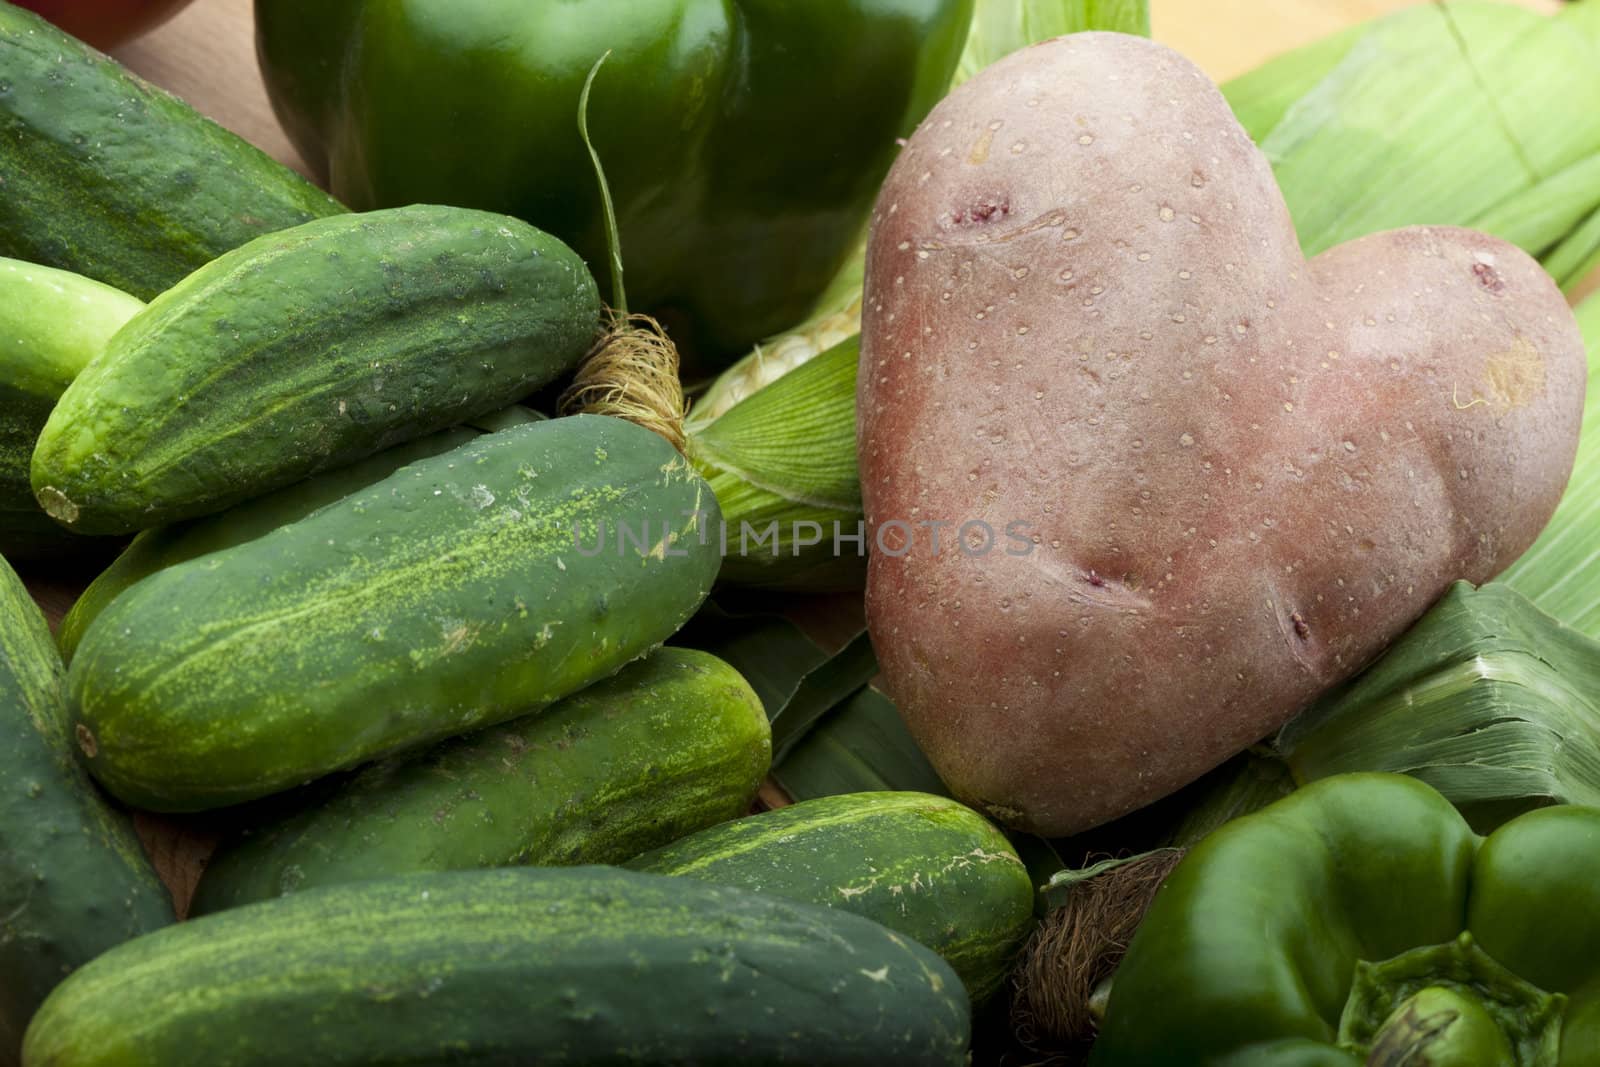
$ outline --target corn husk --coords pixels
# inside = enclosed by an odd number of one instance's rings
[[[689,423],[687,454],[712,487],[722,512],[726,541],[721,580],[738,585],[814,591],[858,588],[863,579],[866,555],[855,451],[855,391],[858,356],[858,339],[852,337],[736,403],[713,421]]]
[[[1459,582],[1365,673],[1319,700],[1284,727],[1275,745],[1300,784],[1346,771],[1392,771],[1413,775],[1440,790],[1483,832],[1527,809],[1549,803],[1600,804],[1600,643],[1550,617],[1512,588],[1495,582],[1476,589]]]
[[[1103,30],[1150,36],[1150,18],[1148,0],[978,0],[969,36],[954,82],[957,86],[997,60],[1031,44],[1058,36],[1088,29]]]
[[[1223,87],[1239,119],[1272,162],[1308,256],[1366,233],[1413,224],[1458,225],[1487,230],[1541,256],[1563,284],[1576,281],[1586,255],[1600,245],[1600,221],[1600,2],[1582,0],[1554,17],[1487,0],[1455,0],[1407,8],[1286,54]]]
[[[793,329],[754,347],[752,351],[717,377],[695,401],[686,424],[691,433],[714,422],[736,405],[803,364],[842,343],[859,337],[863,288],[865,239],[850,260],[825,291],[809,319]]]
[[[1589,356],[1589,374],[1584,420],[1573,474],[1553,518],[1532,547],[1499,579],[1531,599],[1537,606],[1591,638],[1600,639],[1600,294],[1587,300],[1576,313],[1584,333]]]

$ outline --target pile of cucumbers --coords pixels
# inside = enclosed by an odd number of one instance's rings
[[[352,214],[292,172],[39,19],[0,1],[0,554],[22,566],[62,560],[100,572],[54,636],[11,565],[0,561],[0,1065],[702,1063],[963,1064],[973,1008],[996,993],[1035,913],[1031,878],[1004,834],[952,800],[903,792],[830,797],[751,816],[772,755],[767,711],[739,672],[708,653],[665,645],[704,603],[720,568],[717,499],[690,462],[653,431],[601,414],[548,419],[517,402],[570,375],[600,335],[603,311],[591,271],[567,245],[513,217],[428,205]],[[226,808],[229,831],[179,915],[135,834],[131,811],[197,814]]]

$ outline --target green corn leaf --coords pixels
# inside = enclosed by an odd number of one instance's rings
[[[733,667],[747,680],[761,700],[770,721],[778,717],[808,673],[828,662],[828,655],[790,620],[777,614],[745,614],[730,610],[712,600],[671,640],[672,644],[713,653]]]
[[[1591,179],[1600,165],[1600,30],[1593,0],[1584,0],[1559,17],[1545,16],[1514,5],[1476,0],[1453,0],[1407,8],[1285,55],[1222,87],[1232,107],[1272,163],[1308,255],[1370,232],[1414,224],[1456,225],[1484,229],[1518,243],[1532,254],[1554,256],[1552,273],[1565,283],[1600,242],[1569,236],[1600,209],[1600,181]]]
[[[780,763],[798,746],[822,719],[851,698],[877,674],[878,666],[868,634],[863,630],[841,650],[806,675],[779,713],[772,721],[772,748],[774,761]]]
[[[997,60],[1031,44],[1066,34],[1089,30],[1105,30],[1148,36],[1151,31],[1148,0],[978,0],[969,37],[955,80],[958,85]]]
[[[861,500],[853,455],[841,456],[839,445],[847,442],[853,450],[859,337],[852,337],[739,402],[714,421],[692,431],[693,449],[707,467],[732,472],[755,484],[782,490],[786,497],[819,508],[854,512],[860,510]]]
[[[751,352],[721,374],[696,398],[685,426],[692,433],[719,418],[733,406],[799,366],[847,341],[856,340],[859,333],[864,280],[865,234],[854,255],[829,286],[809,320],[787,332],[755,346]]]
[[[1571,291],[1600,267],[1600,210],[1599,209],[1543,257],[1545,267],[1567,291]]]
[[[855,393],[860,340],[853,336],[734,404],[713,420],[689,423],[689,455],[716,494],[729,540],[720,579],[733,584],[814,591],[859,588],[864,576],[865,562],[860,493],[855,452]]]
[[[1600,643],[1557,621],[1507,585],[1492,583],[1478,589],[1459,582],[1367,671],[1317,701],[1283,728],[1275,744],[1300,784],[1346,771],[1396,771],[1425,780],[1458,806],[1479,829],[1491,827],[1524,810],[1550,802],[1600,805]]]
[[[1600,294],[1582,304],[1577,313],[1588,349],[1589,371],[1584,420],[1573,474],[1553,518],[1531,548],[1501,576],[1500,581],[1524,594],[1542,609],[1591,638],[1600,639],[1600,441]]]
[[[716,419],[739,401],[800,365],[859,332],[866,240],[865,231],[855,252],[818,301],[812,315],[802,324],[757,346],[749,354],[719,376],[697,400],[689,419],[691,427]],[[1110,30],[1149,36],[1148,0],[977,0],[968,40],[953,85],[959,85],[990,64],[1012,52],[1059,35],[1086,30]]]
[[[1271,60],[1223,85],[1222,90],[1241,125],[1259,142],[1281,123],[1292,108],[1316,89],[1369,31],[1368,25],[1359,23]]]
[[[1109,823],[1055,843],[1058,852],[1070,867],[1084,867],[1100,856],[1120,856],[1192,846],[1226,822],[1259,809],[1292,792],[1295,783],[1286,764],[1275,751],[1259,745],[1232,758],[1171,795]]]
[[[867,634],[858,631],[834,656],[826,654],[787,617],[762,613],[744,613],[720,603],[710,603],[674,638],[672,643],[711,652],[741,671],[761,698],[773,725],[773,777],[794,801],[844,793],[889,790],[920,791],[945,795],[949,793],[909,734],[893,702],[867,684],[878,670]]]
[[[864,687],[826,716],[773,767],[773,777],[796,802],[821,796],[867,791],[910,790],[949,796],[948,791],[909,734],[894,704],[875,688]]]

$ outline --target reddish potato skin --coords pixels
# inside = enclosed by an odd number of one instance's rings
[[[186,6],[192,0],[13,0],[17,5],[34,11],[69,33],[103,51],[110,50],[152,29]]]
[[[1272,731],[1308,700],[1368,662],[1458,578],[1482,583],[1514,561],[1547,521],[1569,476],[1581,420],[1586,368],[1581,336],[1560,292],[1535,262],[1510,245],[1468,230],[1417,228],[1369,236],[1305,262],[1269,167],[1203,74],[1175,52],[1136,37],[1086,33],[1041,44],[1000,62],[951,95],[912,137],[883,187],[870,236],[859,394],[859,446],[866,516],[892,549],[904,540],[889,520],[950,522],[937,555],[924,528],[903,556],[874,549],[867,587],[868,621],[887,684],[913,734],[956,794],[1008,825],[1053,836],[1084,831],[1168,794]],[[1024,524],[1031,553],[1004,536],[989,554],[969,558],[950,543],[957,523]]]

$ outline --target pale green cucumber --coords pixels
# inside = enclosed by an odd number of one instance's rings
[[[88,362],[101,353],[112,335],[145,305],[134,297],[80,275],[14,259],[0,258],[0,553],[13,560],[61,555],[89,545],[46,516],[35,500],[28,478],[36,441],[59,397]]]

